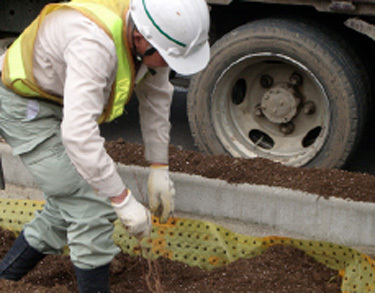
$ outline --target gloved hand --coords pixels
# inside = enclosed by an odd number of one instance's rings
[[[113,206],[118,217],[128,232],[132,236],[136,236],[137,238],[141,238],[149,236],[151,231],[151,216],[150,211],[135,199],[130,190],[129,189],[126,197],[121,203],[117,204],[112,202],[112,206]]]
[[[160,222],[165,223],[174,211],[174,200],[175,192],[174,185],[169,176],[169,170],[168,165],[151,165],[150,170],[148,181],[148,191],[149,207],[151,211],[155,216],[160,217]]]

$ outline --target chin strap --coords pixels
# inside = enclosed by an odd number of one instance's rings
[[[140,62],[142,62],[144,57],[146,56],[150,56],[154,54],[154,53],[158,51],[153,47],[151,46],[150,48],[146,49],[145,53],[143,55],[138,52],[136,48],[135,49],[135,53],[136,59]],[[153,69],[149,67],[148,68],[148,72],[149,70],[150,74],[155,75],[157,72]]]
[[[153,47],[149,47],[151,48],[146,49],[145,53],[143,55],[136,51],[136,57],[138,61],[142,62],[144,57],[146,56],[150,56],[154,54],[157,50]]]
[[[154,54],[154,53],[158,51],[153,47],[151,46],[147,49],[143,55],[138,52],[136,47],[134,44],[133,35],[136,28],[133,24],[131,35],[132,46],[134,50],[134,56],[137,61],[141,63],[143,62],[143,58],[146,56],[150,56]],[[155,75],[157,72],[153,69],[148,67],[148,72],[149,70],[150,74]]]

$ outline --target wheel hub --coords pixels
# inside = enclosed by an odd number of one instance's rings
[[[287,123],[293,119],[297,112],[298,101],[295,96],[293,90],[288,88],[279,87],[274,87],[267,91],[263,96],[261,100],[261,109],[266,118],[270,121],[274,123]]]

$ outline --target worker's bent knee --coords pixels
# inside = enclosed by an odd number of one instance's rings
[[[112,236],[113,234],[113,224],[107,219],[99,218],[101,219],[89,219],[86,223],[82,222],[69,228],[68,235],[71,260],[75,266],[84,269],[92,269],[110,263],[113,259],[121,250],[114,244]]]

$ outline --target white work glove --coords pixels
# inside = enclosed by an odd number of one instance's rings
[[[167,165],[157,166],[159,165],[152,165],[150,168],[150,172],[148,180],[148,193],[149,207],[151,211],[155,216],[160,217],[160,222],[165,223],[174,211],[174,200],[175,192],[174,185],[169,176],[169,169]]]
[[[118,217],[128,232],[132,236],[136,236],[137,238],[141,238],[149,236],[151,231],[151,216],[150,211],[135,199],[130,190],[129,189],[126,198],[122,202],[118,204],[112,203],[112,207],[113,206]]]

